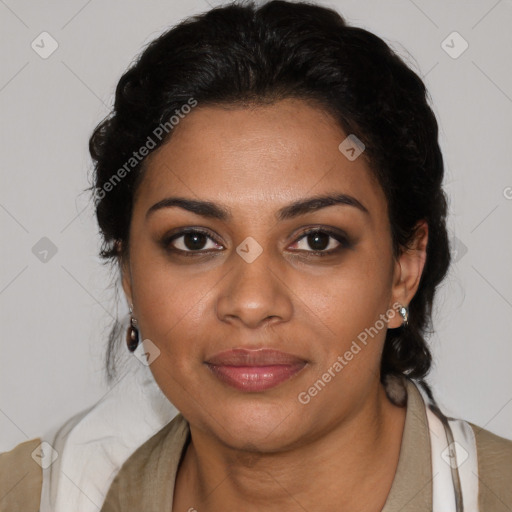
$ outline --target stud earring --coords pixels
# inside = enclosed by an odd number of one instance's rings
[[[133,304],[130,307],[130,325],[128,328],[126,336],[126,341],[128,348],[130,352],[134,352],[138,346],[139,340],[139,332],[137,328],[137,320],[132,316],[133,310]]]
[[[403,324],[402,324],[405,328],[408,324],[408,321],[409,311],[408,307],[404,306],[401,306],[399,309],[399,313],[403,320]]]

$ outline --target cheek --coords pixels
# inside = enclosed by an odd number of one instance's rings
[[[335,267],[329,274],[310,282],[305,283],[304,297],[310,297],[310,306],[313,311],[317,311],[328,323],[346,332],[354,333],[354,329],[363,328],[374,322],[377,317],[386,310],[391,293],[391,277],[388,266],[387,258],[374,256],[378,253],[374,250],[360,251],[351,255],[342,265]]]
[[[209,296],[208,291],[214,288],[215,280],[208,278],[208,273],[193,275],[182,271],[179,267],[160,262],[155,257],[146,259],[142,256],[132,262],[132,282],[133,294],[136,301],[140,332],[144,339],[149,339],[156,344],[167,361],[175,367],[185,364],[182,360],[187,353],[192,357],[199,347],[199,343],[195,342],[201,334],[200,326],[208,323],[206,305]]]
[[[205,369],[201,368],[206,344],[201,341],[208,338],[204,335],[206,326],[211,326],[212,305],[208,303],[208,296],[205,291],[211,288],[201,279],[184,279],[183,275],[179,276],[172,272],[165,273],[153,272],[148,267],[146,280],[140,282],[138,289],[140,324],[141,333],[144,339],[150,339],[160,350],[159,356],[150,364],[150,369],[160,389],[179,410],[189,413],[190,403],[202,403],[203,391],[196,377]]]
[[[355,379],[358,373],[365,368],[374,370],[378,368],[387,329],[386,319],[381,317],[387,315],[391,293],[391,281],[387,259],[375,257],[373,251],[360,251],[327,276],[303,283],[303,289],[300,295],[305,298],[305,308],[311,320],[317,323],[319,331],[323,333],[324,358],[318,368],[319,373],[325,371],[336,361],[339,355],[343,357],[344,373],[348,377],[350,373]]]

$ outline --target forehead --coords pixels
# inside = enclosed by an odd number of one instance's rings
[[[146,170],[136,195],[135,208],[142,214],[155,203],[167,196],[181,196],[220,203],[234,210],[265,211],[270,208],[276,209],[290,201],[315,195],[335,192],[349,194],[360,200],[373,215],[380,215],[386,212],[386,202],[382,191],[373,176],[363,154],[351,161],[338,147],[348,137],[335,120],[323,110],[300,100],[286,99],[269,105],[248,107],[228,106],[198,106],[175,126],[170,139],[146,158]]]

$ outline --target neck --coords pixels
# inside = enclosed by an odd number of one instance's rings
[[[368,402],[350,422],[337,425],[318,439],[293,450],[277,453],[251,453],[230,449],[191,427],[191,440],[179,469],[175,485],[174,510],[196,509],[202,512],[240,508],[248,512],[254,510],[281,511],[302,509],[309,510],[350,510],[361,509],[361,503],[365,503],[364,509],[369,512],[381,510],[389,493],[397,467],[405,419],[406,409],[395,406],[388,399],[381,384]]]

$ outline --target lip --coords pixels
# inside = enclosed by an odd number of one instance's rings
[[[264,349],[252,350],[236,348],[216,354],[205,362],[206,365],[219,380],[241,391],[250,392],[262,391],[273,388],[288,380],[302,370],[306,366],[307,361],[291,354],[271,349]]]

